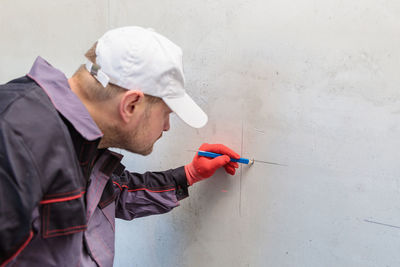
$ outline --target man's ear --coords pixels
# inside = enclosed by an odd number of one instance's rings
[[[123,121],[127,123],[131,120],[138,105],[143,102],[144,96],[143,92],[135,90],[130,90],[126,92],[125,92],[122,97],[119,104],[119,112],[121,117]]]

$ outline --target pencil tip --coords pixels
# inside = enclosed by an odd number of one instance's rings
[[[250,162],[249,167],[250,167],[254,164],[255,160],[253,159],[251,159]]]

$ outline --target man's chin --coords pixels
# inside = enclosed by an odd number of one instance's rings
[[[153,149],[153,147],[151,147],[151,148],[141,153],[138,153],[144,156],[150,155],[152,153]]]
[[[127,150],[130,152],[142,155],[142,156],[146,156],[151,154],[153,150],[153,145],[150,147],[145,149],[138,151],[140,150]]]
[[[152,153],[154,145],[154,143],[146,147],[139,147],[134,144],[125,144],[120,146],[119,148],[123,149],[129,152],[137,154],[144,156],[146,156]]]

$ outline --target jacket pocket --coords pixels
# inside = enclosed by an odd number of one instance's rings
[[[71,234],[83,231],[87,229],[86,218],[86,212],[84,202],[84,192],[79,192],[78,194],[67,197],[61,197],[43,200],[40,202],[41,206],[41,215],[42,237],[47,238]]]

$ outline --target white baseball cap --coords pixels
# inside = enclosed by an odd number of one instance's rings
[[[129,90],[139,90],[146,94],[161,98],[184,122],[193,127],[198,128],[202,127],[207,123],[208,117],[186,92],[184,88],[184,78],[182,60],[182,49],[176,45],[165,37],[157,33],[151,29],[146,29],[135,26],[129,26],[115,29],[108,31],[98,40],[96,50],[96,65],[89,61],[85,64],[87,69],[105,88],[109,82]]]

